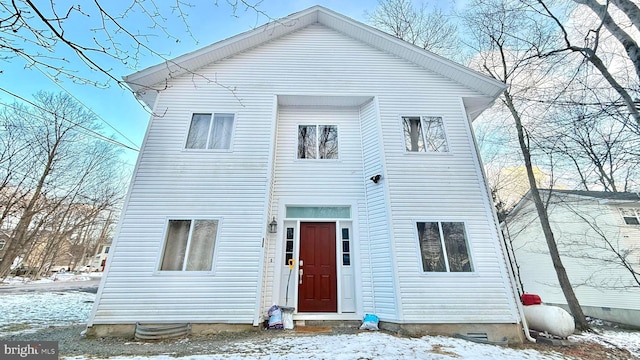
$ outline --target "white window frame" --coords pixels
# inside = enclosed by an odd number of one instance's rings
[[[410,154],[451,154],[451,148],[447,130],[446,129],[446,124],[445,117],[441,115],[400,115],[399,120],[400,127],[401,131],[401,137],[402,141],[401,143],[405,153]],[[442,125],[442,132],[443,132],[446,149],[445,151],[434,151],[429,149],[427,145],[427,140],[425,132],[424,121],[425,118],[440,118]],[[407,147],[404,129],[404,122],[405,118],[420,118],[420,123],[422,136],[422,140],[424,144],[424,151],[415,151],[407,150]]]
[[[160,251],[157,257],[157,263],[155,267],[155,274],[167,275],[170,274],[180,274],[184,275],[199,274],[210,274],[214,273],[215,264],[217,263],[217,256],[220,238],[220,234],[222,225],[222,218],[210,217],[176,217],[167,217],[164,222],[164,230],[162,234],[162,246],[160,247]],[[213,247],[213,251],[211,263],[211,267],[207,270],[186,270],[186,265],[188,261],[188,256],[190,248],[193,231],[193,221],[217,221],[217,227]],[[185,256],[183,260],[182,270],[161,270],[165,250],[167,246],[167,237],[169,230],[169,225],[170,221],[191,221],[187,243],[185,250]]]
[[[236,127],[237,121],[237,113],[232,111],[195,111],[190,114],[187,126],[187,130],[184,138],[183,145],[183,150],[190,152],[233,152],[233,147]],[[207,148],[211,139],[211,133],[215,117],[216,114],[223,115],[233,115],[233,121],[229,143],[229,147],[220,149],[211,149]],[[207,134],[207,141],[204,148],[191,148],[187,147],[187,145],[194,115],[210,115],[211,117]]]
[[[340,131],[340,127],[336,124],[324,123],[300,123],[296,125],[295,129],[296,139],[295,154],[294,156],[296,160],[301,161],[335,161],[340,159],[341,147],[340,139],[341,139]],[[328,159],[319,157],[320,154],[319,129],[320,126],[331,126],[336,128],[337,134],[337,139],[338,153],[336,158]],[[300,126],[316,126],[316,140],[315,144],[316,156],[315,158],[302,158],[298,157],[299,145],[299,136]]]
[[[624,225],[629,226],[640,226],[640,212],[640,208],[630,207],[626,208],[620,207],[618,210],[622,219]],[[638,222],[639,224],[629,224],[626,219],[627,217],[631,218],[635,218]],[[625,212],[632,212],[634,216],[625,216]]]
[[[416,240],[418,267],[421,270],[422,274],[429,275],[443,274],[460,276],[463,275],[474,274],[477,272],[472,255],[473,251],[470,240],[467,223],[464,221],[446,219],[448,220],[415,220],[412,222],[413,226],[414,238]],[[418,229],[418,223],[438,223],[440,242],[445,265],[445,271],[425,271],[423,265],[422,250],[420,246],[420,241]],[[462,223],[468,255],[470,271],[450,271],[449,259],[443,234],[442,223]]]

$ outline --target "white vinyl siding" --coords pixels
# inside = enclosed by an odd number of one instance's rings
[[[357,107],[308,107],[280,106],[278,113],[278,140],[275,163],[274,192],[272,208],[283,210],[275,217],[295,219],[328,219],[339,220],[347,218],[359,218],[363,223],[365,214],[361,206],[357,206],[364,197],[364,176],[362,172],[362,155],[359,132],[359,112]],[[323,124],[323,119],[331,119],[331,123],[339,129],[340,149],[340,158],[332,161],[308,161],[297,157],[299,140],[297,135],[301,118],[307,123]],[[278,295],[271,294],[277,303],[285,303],[285,289],[288,278],[288,270],[282,274],[280,289],[273,289]],[[349,290],[353,289],[353,269],[344,269],[336,275],[342,276],[341,284],[350,281]],[[343,287],[339,293],[352,297],[341,303],[343,312],[354,312],[353,296],[345,292]],[[281,248],[286,259],[286,243],[283,238],[277,239],[271,236],[271,241],[282,241]],[[356,264],[356,259],[360,254],[351,253],[352,264]],[[273,252],[269,257],[278,258]],[[337,258],[337,265],[342,262]],[[341,220],[337,226],[340,230]],[[289,306],[293,305],[290,299]]]
[[[256,315],[261,269],[263,238],[272,216],[283,219],[278,210],[282,201],[295,198],[309,201],[289,205],[354,205],[351,267],[360,266],[355,272],[359,311],[378,313],[383,319],[411,322],[515,322],[509,286],[501,275],[505,265],[492,234],[469,137],[460,98],[478,96],[477,92],[407,61],[371,47],[317,24],[199,69],[198,76],[185,75],[173,78],[159,95],[153,112],[164,116],[151,118],[110,260],[90,324],[158,322],[251,323],[267,309],[262,305]],[[167,217],[194,218],[221,217],[214,258],[215,274],[164,276],[157,271]],[[424,278],[416,250],[414,219],[440,219],[466,222],[476,273],[452,278],[450,274]],[[435,157],[407,156],[398,119],[405,114],[441,114],[446,121],[449,152]],[[212,105],[234,115],[233,152],[184,151],[192,114],[206,112]],[[330,124],[339,127],[339,158],[331,161],[308,161],[297,158],[297,126],[307,124]],[[275,94],[316,96],[359,95],[378,99],[362,107],[340,108],[325,105],[278,108],[277,143],[271,136]],[[265,234],[265,288],[263,304],[270,305],[276,250],[276,236]],[[277,148],[273,183],[268,183],[270,150]],[[270,185],[273,189],[269,215],[264,210]],[[368,179],[375,174],[384,175],[377,185]],[[234,92],[217,84],[232,86]]]
[[[567,195],[553,195],[548,208],[551,225],[561,258],[581,306],[597,308],[626,309],[635,311],[635,324],[640,327],[640,292],[629,270],[622,266],[610,246],[618,250],[628,251],[629,259],[636,267],[636,271],[640,270],[640,232],[636,227],[625,225],[620,215],[619,206],[609,205],[600,199]],[[556,304],[567,304],[560,288],[533,202],[528,200],[518,211],[515,218],[507,218],[506,227],[512,241],[515,254],[515,262],[519,267],[519,273],[526,292],[539,294],[544,302]],[[632,316],[628,311],[623,316]],[[604,241],[603,234],[609,243]]]
[[[361,117],[360,121],[363,153],[363,166],[367,180],[365,184],[367,213],[368,211],[367,228],[368,241],[362,244],[364,250],[368,252],[367,262],[363,264],[364,274],[371,277],[371,290],[364,288],[365,294],[372,294],[371,305],[365,307],[365,311],[375,313],[382,318],[399,319],[399,311],[397,301],[397,286],[394,275],[395,271],[392,248],[388,208],[388,201],[384,182],[375,183],[369,179],[377,174],[384,178],[384,158],[377,107],[377,101],[373,100],[361,108]]]

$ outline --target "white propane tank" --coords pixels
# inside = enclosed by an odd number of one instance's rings
[[[572,334],[575,329],[575,325],[573,317],[565,310],[559,307],[541,304],[537,305],[532,305],[524,306],[524,315],[530,329],[546,332],[553,335],[565,338]]]

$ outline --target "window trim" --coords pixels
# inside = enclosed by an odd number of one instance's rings
[[[341,159],[342,146],[341,141],[341,130],[339,124],[333,123],[302,122],[300,122],[295,124],[295,137],[296,139],[294,149],[294,161],[311,162],[315,161],[324,162],[331,162],[340,161]],[[316,130],[320,126],[335,126],[337,130],[338,136],[337,134],[338,152],[337,157],[333,159],[323,159],[319,158],[319,152],[318,131],[316,131],[316,150],[318,157],[312,159],[310,158],[298,158],[299,141],[298,137],[299,131],[300,126],[316,126]]]
[[[445,115],[437,114],[418,115],[412,114],[406,115],[400,114],[398,117],[398,121],[400,132],[400,137],[402,149],[404,154],[423,154],[422,157],[425,154],[441,156],[452,155],[453,153],[450,140],[448,134],[446,122],[447,122]],[[447,151],[435,151],[427,150],[425,146],[425,151],[408,151],[406,145],[406,141],[404,133],[404,118],[410,118],[412,117],[419,117],[421,120],[421,127],[422,125],[422,119],[425,117],[438,117],[442,119],[442,124],[444,135],[445,140],[447,147]],[[424,135],[423,131],[423,141],[425,141]]]
[[[190,112],[187,121],[185,134],[183,138],[182,145],[182,151],[186,152],[197,153],[228,153],[233,152],[234,143],[237,123],[238,113],[235,111],[226,111],[222,110],[218,111],[204,110],[202,111],[194,111]],[[231,132],[230,143],[228,149],[187,148],[187,143],[191,126],[191,123],[193,119],[193,116],[198,114],[210,114],[212,122],[210,124],[209,128],[209,132],[207,136],[207,140],[209,139],[211,126],[212,125],[215,114],[229,114],[233,115],[233,122]]]
[[[639,227],[640,226],[640,208],[636,207],[618,207],[618,212],[623,226],[635,227]],[[631,216],[624,216],[623,210],[630,211],[634,212],[635,216],[634,215],[635,219],[639,222],[639,224],[628,224],[625,218]]]
[[[159,246],[159,251],[156,257],[156,262],[153,273],[154,275],[165,276],[180,276],[203,275],[215,275],[215,266],[217,263],[219,243],[223,217],[195,216],[169,216],[164,219],[163,224],[164,228],[161,237],[160,236],[161,246]],[[211,270],[195,270],[191,271],[183,270],[161,270],[164,252],[167,245],[166,237],[169,230],[169,221],[185,221],[187,220],[191,221],[200,220],[214,220],[218,221],[212,259]],[[193,230],[193,226],[190,226],[189,231],[189,240],[184,254],[187,255],[189,250],[191,237]]]
[[[339,237],[340,253],[339,260],[340,266],[344,268],[353,266],[352,256],[353,252],[353,240],[352,242],[353,234],[351,226],[346,226],[339,223],[339,232],[338,230]],[[343,234],[344,230],[347,230],[348,239],[344,239]],[[346,254],[349,259],[349,264],[344,264],[345,256]],[[345,252],[344,249],[344,244],[346,241],[349,251]]]
[[[478,271],[475,265],[473,254],[474,252],[469,234],[467,221],[447,218],[448,219],[431,219],[427,220],[421,219],[413,219],[412,222],[414,241],[416,248],[418,272],[424,276],[475,276],[479,275]],[[418,230],[418,222],[431,223],[435,222],[440,223],[462,223],[464,228],[464,233],[471,267],[471,271],[467,272],[460,272],[444,271],[440,272],[424,270]],[[448,259],[442,231],[442,226],[439,226],[440,242],[441,247],[446,260],[445,265],[448,269]]]

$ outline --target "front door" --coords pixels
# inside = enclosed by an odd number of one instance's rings
[[[300,246],[299,267],[302,274],[299,278],[298,297],[298,312],[337,312],[337,287],[336,264],[336,223],[301,223],[300,234]]]

